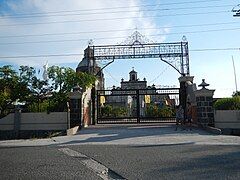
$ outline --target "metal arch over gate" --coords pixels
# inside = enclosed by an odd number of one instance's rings
[[[96,65],[96,61],[109,61],[100,71],[108,65],[112,63],[116,59],[122,59],[145,58],[158,58],[171,66],[183,76],[190,74],[189,69],[189,56],[188,43],[187,41],[170,43],[157,43],[147,42],[143,40],[143,36],[137,31],[130,38],[134,39],[126,44],[114,45],[110,45],[94,46],[92,45],[88,46],[88,53],[84,54],[86,58],[89,59],[89,63],[93,65],[93,69]],[[94,71],[92,68],[92,74]]]

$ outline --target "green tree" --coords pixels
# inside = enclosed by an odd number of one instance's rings
[[[1,116],[4,114],[8,113],[7,112],[8,107],[15,101],[22,98],[22,92],[25,92],[26,88],[27,87],[19,82],[19,78],[16,72],[13,68],[13,67],[9,65],[5,65],[5,66],[0,67],[0,96],[1,96],[0,100],[0,104]]]
[[[73,69],[69,68],[54,66],[52,66],[48,68],[48,76],[50,80],[52,83],[52,85],[57,92],[58,89],[60,93],[70,92],[74,86],[78,85],[84,88],[88,87],[94,83],[96,79],[95,76],[85,73],[81,72],[77,72],[77,74]]]
[[[81,72],[77,72],[77,73],[72,69],[68,67],[64,67],[52,66],[48,68],[48,75],[50,83],[54,90],[53,95],[51,98],[51,104],[55,104],[55,107],[51,107],[54,108],[51,110],[56,111],[62,111],[65,107],[66,109],[66,104],[68,97],[68,93],[77,85],[81,86],[84,90],[87,87],[91,86],[95,81],[96,80],[95,76],[85,73]]]
[[[3,79],[7,80],[9,79],[13,79],[17,77],[17,74],[15,70],[12,69],[14,68],[10,65],[5,65],[1,67],[0,68],[0,78]]]
[[[36,70],[32,67],[26,66],[19,66],[19,74],[14,70],[12,66],[7,65],[0,67],[0,115],[7,110],[9,105],[10,105],[17,100],[22,101],[26,101],[28,106],[31,109],[39,109],[44,106],[40,103],[45,103],[46,107],[46,99],[49,103],[51,99],[52,110],[62,109],[66,103],[68,95],[68,92],[70,92],[74,86],[78,85],[84,88],[88,87],[95,82],[96,78],[92,75],[85,73],[77,73],[72,69],[67,67],[51,66],[48,70],[49,81],[45,81],[38,78],[36,74]],[[47,100],[46,94],[50,92],[52,93],[52,98]],[[41,109],[46,109],[45,107]],[[37,105],[37,107],[33,107]]]

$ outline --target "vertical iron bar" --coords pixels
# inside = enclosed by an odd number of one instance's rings
[[[185,49],[186,53],[185,51],[186,55],[185,54],[186,57],[186,61],[187,71],[187,75],[190,75],[189,60],[189,55],[188,42],[186,42],[186,43],[185,47],[186,45]]]
[[[140,99],[139,95],[140,97],[139,93],[139,89],[137,90],[136,91],[136,99],[137,103],[136,101],[137,109],[137,123],[140,123]]]
[[[181,74],[184,75],[185,75],[184,68],[184,61],[183,63],[184,59],[183,46],[183,42],[181,42]]]
[[[96,116],[95,118],[96,114],[96,90],[95,83],[91,90],[91,94],[92,108],[92,125],[95,125]]]
[[[99,96],[99,91],[97,90],[96,96],[97,102],[97,117],[96,120],[98,125],[99,121],[99,112],[100,110],[99,103],[100,105],[99,100],[100,97]]]

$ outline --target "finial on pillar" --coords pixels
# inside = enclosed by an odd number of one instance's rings
[[[199,85],[197,86],[204,88],[204,90],[206,86],[209,86],[209,84],[205,82],[205,79],[202,79],[202,83]]]

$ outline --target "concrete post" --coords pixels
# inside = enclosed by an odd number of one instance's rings
[[[20,129],[21,123],[21,108],[17,107],[16,107],[14,115],[14,133],[16,138],[20,137],[19,136]]]
[[[70,128],[72,128],[76,126],[82,126],[82,95],[82,89],[79,87],[75,87],[73,91],[69,93],[70,103]]]

